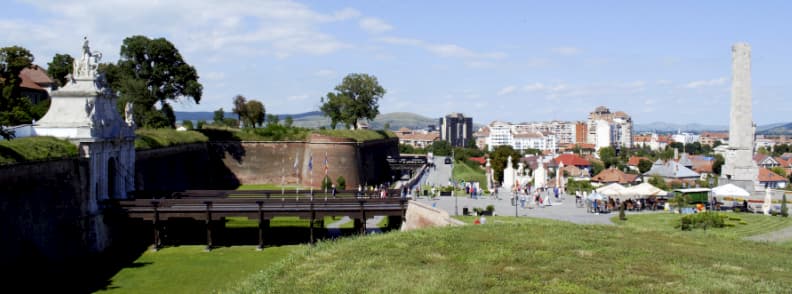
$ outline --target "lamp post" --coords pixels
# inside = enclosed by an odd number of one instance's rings
[[[455,206],[455,216],[458,216],[458,202],[457,197],[455,194],[455,184],[456,184],[453,178],[453,170],[455,162],[454,161],[455,150],[452,149],[451,164],[451,179],[453,184],[452,189],[452,197],[454,198]]]
[[[712,177],[710,175],[708,178],[709,196],[709,200],[711,204],[710,210],[714,210],[717,203],[715,200],[714,202],[712,190],[713,182],[714,182]]]
[[[518,209],[519,205],[518,198],[518,190],[514,190],[514,195],[515,213],[515,217],[518,217]]]

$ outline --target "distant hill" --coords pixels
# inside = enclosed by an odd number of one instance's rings
[[[705,131],[714,131],[727,132],[729,128],[728,126],[717,125],[689,124],[679,124],[660,122],[655,122],[647,124],[635,124],[634,129],[635,133],[644,132],[675,133],[678,131],[699,133]],[[777,123],[758,126],[757,127],[756,133],[762,135],[792,135],[792,122],[788,123]]]
[[[402,127],[414,129],[426,128],[429,125],[437,125],[438,122],[436,118],[429,118],[417,114],[404,112],[397,112],[393,113],[381,114],[370,123],[370,128],[375,129],[381,129],[385,123],[390,123],[390,130],[397,130]],[[314,111],[296,114],[277,114],[282,122],[289,115],[293,118],[295,126],[310,128],[317,128],[330,125],[330,119],[326,117],[319,111]],[[177,121],[188,120],[204,120],[208,122],[213,120],[214,112],[175,112]],[[230,112],[226,112],[224,117],[236,118],[236,114]]]
[[[792,122],[788,123],[779,123],[773,124],[757,127],[757,134],[766,135],[792,135]]]
[[[655,122],[647,124],[635,124],[634,128],[634,132],[648,132],[671,133],[676,133],[677,131],[686,132],[718,131],[728,131],[728,126],[714,125],[706,125],[694,123],[692,124],[680,124],[661,122]]]

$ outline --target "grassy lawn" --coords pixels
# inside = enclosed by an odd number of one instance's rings
[[[652,231],[661,232],[667,234],[678,234],[682,235],[703,237],[708,236],[714,236],[730,238],[742,238],[774,231],[782,229],[786,227],[792,226],[792,218],[772,217],[760,214],[744,213],[722,212],[734,220],[728,221],[736,226],[735,227],[703,230],[682,231],[673,227],[681,217],[681,215],[672,213],[664,213],[627,215],[627,221],[618,221],[618,215],[611,218],[612,222],[621,226],[628,227],[640,231]]]
[[[487,224],[392,233],[320,243],[314,248],[301,247],[281,263],[255,274],[231,287],[229,291],[240,293],[262,292],[309,293],[357,293],[361,292],[394,293],[657,293],[771,293],[788,292],[792,277],[792,250],[789,245],[746,241],[735,237],[767,231],[767,226],[783,227],[787,221],[777,218],[770,220],[739,214],[746,224],[727,233],[675,232],[664,227],[672,215],[657,214],[653,215],[630,215],[627,224],[616,226],[579,225],[557,221],[528,218],[488,217]],[[471,216],[462,220],[473,221]]]
[[[278,184],[246,184],[238,186],[237,190],[280,190],[283,188],[287,194],[290,193],[294,193],[296,189],[300,188],[300,191],[306,191],[310,189],[309,187],[298,186],[294,185],[286,185],[282,186]]]
[[[148,251],[138,258],[132,266],[123,269],[112,278],[112,282],[108,289],[100,293],[205,293],[214,292],[236,284],[242,279],[283,259],[292,252],[304,246],[292,246],[270,247],[260,251],[256,251],[254,246],[240,246],[216,248],[211,252],[203,252],[204,246],[190,246],[168,247],[156,252]]]
[[[270,227],[296,227],[309,228],[309,219],[301,219],[298,217],[275,217],[270,222]],[[227,217],[226,228],[258,228],[258,221],[249,219],[245,217]],[[330,216],[324,218],[325,228],[328,225],[341,219],[341,217],[328,217]],[[353,220],[340,226],[343,229],[350,229],[354,227]]]
[[[485,175],[484,170],[478,167],[470,166],[463,162],[456,161],[453,168],[452,173],[453,178],[458,181],[463,180],[467,182],[479,182],[481,186],[486,186],[487,181]]]

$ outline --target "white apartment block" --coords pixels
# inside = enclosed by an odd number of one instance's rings
[[[599,106],[594,111],[590,113],[587,123],[588,134],[587,135],[587,143],[594,144],[597,149],[607,146],[620,146],[630,148],[633,146],[633,124],[630,116],[622,111],[618,111],[611,113],[609,109],[603,106]]]
[[[556,151],[558,144],[557,136],[548,132],[537,131],[533,124],[513,124],[497,121],[495,121],[488,125],[489,131],[489,135],[486,140],[489,151],[493,151],[496,147],[506,145],[511,146],[516,150],[534,149]],[[572,124],[573,128],[574,131],[574,124]],[[573,133],[572,138],[575,138]]]

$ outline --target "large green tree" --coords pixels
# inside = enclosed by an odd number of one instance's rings
[[[198,75],[194,67],[185,62],[178,50],[172,43],[163,38],[150,39],[144,36],[137,35],[125,39],[120,49],[120,59],[116,65],[109,64],[102,67],[112,87],[120,93],[119,107],[123,107],[126,101],[131,101],[134,105],[134,114],[139,126],[148,127],[161,126],[162,117],[169,121],[166,125],[175,126],[175,120],[168,112],[172,112],[169,102],[182,98],[189,98],[196,103],[200,102],[203,87],[198,81]],[[157,110],[158,101],[160,106]]]
[[[371,75],[365,74],[354,73],[346,76],[339,85],[335,86],[335,92],[331,92],[321,99],[323,105],[319,108],[323,113],[331,119],[331,127],[334,129],[338,122],[343,122],[347,127],[357,128],[357,121],[362,118],[373,120],[379,113],[379,100],[385,95],[386,91],[379,83],[376,77]]]
[[[617,166],[618,164],[618,158],[616,155],[616,151],[613,147],[607,146],[609,147],[604,147],[600,148],[598,152],[601,160],[602,160],[605,168],[608,168],[612,166]]]
[[[490,155],[491,161],[490,161],[495,181],[499,182],[503,182],[503,171],[507,165],[508,157],[511,156],[512,160],[513,167],[516,168],[518,162],[521,157],[519,152],[515,150],[509,145],[503,145],[495,148]]]
[[[264,123],[266,112],[264,104],[259,101],[255,100],[249,100],[245,105],[245,110],[244,121],[245,125],[255,128],[256,124],[261,125]]]
[[[233,105],[232,112],[238,115],[238,120],[243,121],[243,116],[244,116],[246,112],[246,108],[247,98],[242,95],[236,95],[233,99]]]
[[[67,75],[71,73],[73,65],[74,59],[73,57],[67,54],[56,54],[53,58],[51,62],[48,63],[47,73],[53,78],[57,85],[57,87],[63,87],[67,82]]]
[[[26,97],[22,97],[20,92],[22,80],[19,76],[21,70],[32,65],[34,58],[30,51],[22,47],[16,46],[0,48],[0,136],[6,139],[11,139],[15,134],[11,131],[6,130],[1,126],[11,126],[26,123],[30,123],[33,118],[30,114],[31,102]]]

